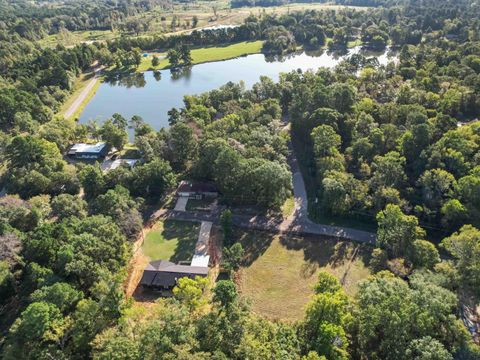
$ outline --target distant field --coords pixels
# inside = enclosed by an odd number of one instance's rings
[[[192,62],[194,64],[230,59],[244,55],[259,53],[261,50],[263,42],[261,41],[254,41],[252,42],[241,42],[226,46],[222,46],[203,48],[195,49],[191,50]],[[169,63],[167,59],[161,59],[159,64],[157,67],[153,68],[151,64],[152,56],[142,57],[142,62],[137,69],[139,72],[156,69],[163,69],[168,67]],[[166,54],[157,54],[157,56],[163,56]]]
[[[295,237],[280,237],[261,232],[243,232],[237,231],[236,235],[243,245],[246,252],[244,266],[240,271],[239,289],[244,297],[250,298],[253,311],[270,319],[274,319],[294,321],[303,317],[305,306],[313,294],[312,287],[316,282],[319,270],[324,270],[334,275],[342,282],[347,293],[352,296],[356,293],[359,281],[366,278],[370,273],[366,265],[370,252],[369,248],[364,248],[357,244],[345,241],[316,237],[307,238]],[[353,253],[359,247],[355,259],[351,261]]]
[[[186,222],[174,220],[159,221],[147,234],[142,249],[143,253],[152,260],[157,260],[162,259],[174,262],[187,261],[192,258],[198,237],[199,229],[199,224],[191,222]]]
[[[275,14],[279,15],[295,11],[334,9],[339,9],[347,7],[341,5],[301,3],[270,7],[246,7],[231,9],[228,0],[200,1],[188,3],[177,3],[167,8],[157,7],[145,13],[129,17],[129,20],[137,20],[142,24],[148,24],[148,30],[137,35],[141,36],[164,35],[178,34],[192,30],[192,23],[195,15],[198,19],[197,28],[221,25],[233,25],[243,23],[244,19],[251,15]],[[89,31],[79,31],[71,32],[67,31],[50,35],[39,41],[41,45],[47,47],[54,47],[58,44],[65,46],[73,46],[84,42],[105,41],[113,39],[122,35],[120,31],[102,30],[93,30]],[[172,27],[172,21],[175,17],[177,26]],[[359,10],[365,10],[367,7],[355,7]],[[131,33],[124,33],[123,35],[135,36]]]
[[[76,31],[74,32],[66,31],[55,34],[50,35],[44,38],[39,41],[40,45],[46,47],[54,47],[59,44],[67,47],[76,45],[82,43],[88,43],[98,41],[105,41],[113,39],[120,36],[120,33],[107,30],[92,30],[88,31]]]

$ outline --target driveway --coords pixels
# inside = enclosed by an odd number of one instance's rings
[[[376,240],[376,234],[374,233],[353,229],[346,227],[333,226],[324,224],[318,224],[311,221],[308,216],[308,198],[304,180],[299,168],[297,160],[292,149],[289,161],[292,173],[293,190],[294,194],[295,206],[294,219],[289,227],[287,231],[303,234],[311,234],[335,237],[346,239],[363,243],[375,244]]]

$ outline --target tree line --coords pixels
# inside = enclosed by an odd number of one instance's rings
[[[0,104],[0,149],[2,184],[10,195],[0,199],[0,282],[2,358],[112,359],[116,357],[139,359],[151,357],[233,359],[253,358],[332,359],[476,359],[479,355],[458,316],[460,299],[479,296],[480,126],[475,120],[480,109],[479,26],[474,4],[444,1],[379,9],[292,13],[284,16],[249,17],[242,27],[169,38],[130,39],[52,50],[41,49],[16,33],[2,32]],[[368,266],[376,274],[361,284],[356,298],[348,298],[336,280],[322,273],[303,319],[294,324],[271,322],[251,314],[231,282],[219,282],[211,302],[201,294],[206,284],[199,280],[180,281],[172,301],[163,301],[148,317],[136,312],[124,298],[122,287],[131,244],[142,227],[142,213],[148,203],[157,201],[183,177],[216,182],[227,205],[256,205],[264,209],[278,209],[291,194],[291,174],[287,163],[289,134],[285,129],[286,118],[292,125],[291,136],[308,183],[312,215],[367,220],[377,223],[377,242]],[[334,43],[346,44],[360,34],[363,42],[373,48],[390,41],[398,51],[398,61],[383,67],[359,54],[351,57],[334,69],[282,74],[278,83],[264,77],[250,89],[231,83],[205,94],[184,97],[184,108],[169,111],[170,128],[155,131],[138,116],[128,119],[116,113],[102,124],[94,122],[81,125],[53,116],[70,90],[73,78],[97,60],[105,65],[112,55],[125,67],[138,61],[139,49],[223,43],[237,39],[265,39],[267,49],[290,51],[297,44],[321,45],[322,33]],[[129,127],[135,134],[135,144],[145,162],[133,168],[123,167],[104,173],[97,164],[68,164],[62,155],[72,142],[101,140],[120,150],[127,144]],[[232,234],[228,232],[228,260],[232,269],[238,268],[240,252]],[[221,218],[227,231],[228,213]]]

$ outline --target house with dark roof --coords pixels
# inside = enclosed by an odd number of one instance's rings
[[[218,197],[218,189],[214,184],[206,182],[188,181],[184,180],[180,182],[180,183],[177,189],[177,195],[180,197],[196,198],[209,197]]]
[[[180,278],[187,277],[193,279],[197,276],[204,277],[208,276],[208,267],[203,266],[180,265],[164,260],[157,260],[149,263],[145,269],[140,283],[144,288],[156,290],[168,290],[173,288],[177,283]]]
[[[67,154],[70,157],[79,160],[94,160],[92,161],[103,159],[108,155],[109,149],[108,145],[104,142],[101,142],[94,144],[78,143],[73,145],[69,150]]]

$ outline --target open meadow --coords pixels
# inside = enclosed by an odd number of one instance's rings
[[[350,242],[321,237],[309,237],[275,236],[269,233],[253,231],[246,232],[236,231],[236,237],[242,244],[245,250],[244,265],[239,272],[238,281],[240,293],[251,301],[252,311],[273,320],[288,320],[293,321],[302,318],[305,306],[313,294],[312,286],[316,283],[319,271],[327,271],[339,279],[348,295],[354,295],[357,291],[358,283],[369,276],[370,272],[367,266],[371,248]]]

